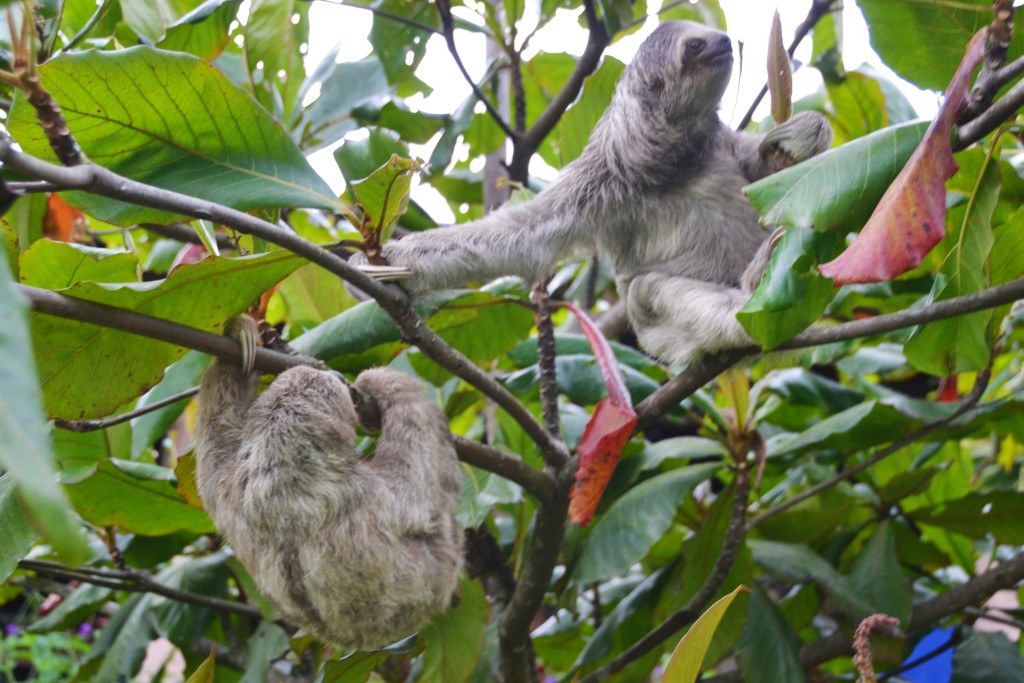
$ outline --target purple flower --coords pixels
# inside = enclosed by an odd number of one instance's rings
[[[87,638],[92,635],[94,629],[92,625],[88,622],[84,622],[77,628],[76,632],[78,636],[83,638]]]
[[[4,632],[6,636],[15,636],[19,634],[19,629],[17,625],[13,623],[9,623],[4,626]]]

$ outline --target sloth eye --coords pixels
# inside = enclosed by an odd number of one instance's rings
[[[686,46],[688,52],[698,53],[705,48],[706,42],[702,39],[692,39],[687,42]]]

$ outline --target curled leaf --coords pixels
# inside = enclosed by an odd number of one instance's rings
[[[592,519],[604,491],[621,455],[622,450],[632,434],[637,422],[637,416],[625,383],[610,345],[586,314],[574,304],[566,302],[559,305],[569,309],[577,316],[594,353],[610,395],[600,401],[586,426],[578,448],[578,467],[575,484],[571,493],[569,516],[574,523],[585,525]]]
[[[983,29],[975,35],[968,46],[963,60],[946,91],[946,98],[937,115],[905,167],[883,196],[864,228],[848,249],[837,258],[818,267],[823,275],[834,279],[836,285],[885,281],[893,278],[917,266],[923,258],[943,237],[946,208],[945,182],[959,169],[952,156],[951,137],[952,127],[968,106],[968,88],[971,75],[983,57],[985,34]]]
[[[769,45],[767,62],[768,78],[767,82],[770,95],[772,117],[776,123],[781,123],[789,119],[792,114],[792,67],[788,53],[783,42],[780,16],[777,9],[774,14],[769,36]]]

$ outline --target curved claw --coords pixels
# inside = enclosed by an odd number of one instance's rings
[[[260,335],[256,321],[247,315],[240,315],[228,321],[225,327],[225,335],[239,343],[241,354],[241,367],[246,374],[253,372],[256,358],[256,350],[258,346]]]
[[[383,266],[360,263],[356,267],[375,280],[386,282],[406,280],[411,277],[413,273],[410,269],[398,266]]]

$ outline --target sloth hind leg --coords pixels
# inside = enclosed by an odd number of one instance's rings
[[[703,353],[749,345],[754,343],[735,317],[749,298],[749,292],[734,287],[659,273],[648,273],[635,278],[629,285],[627,295],[629,316],[641,346],[649,353],[665,362],[678,364],[693,361]]]

